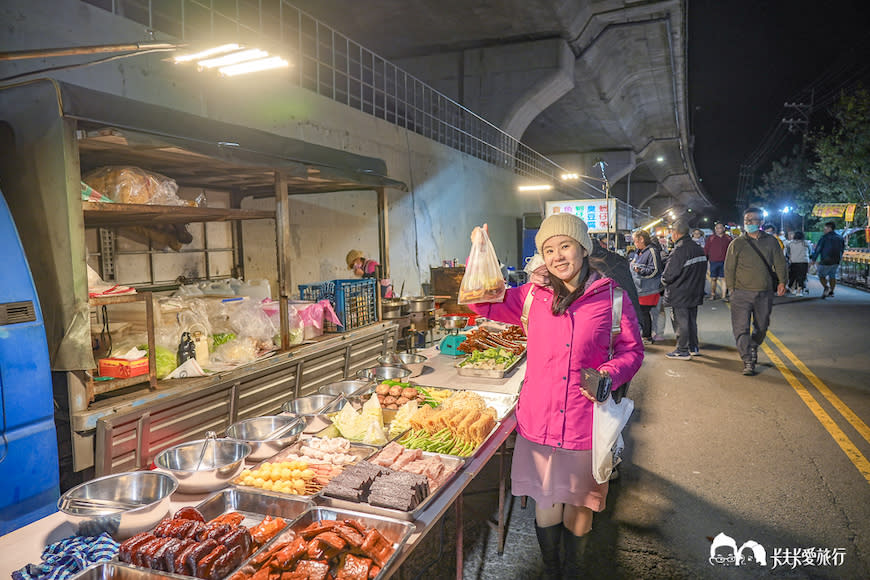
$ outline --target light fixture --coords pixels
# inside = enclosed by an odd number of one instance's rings
[[[768,217],[769,214],[768,213],[766,210],[762,210],[762,213],[764,218]]]
[[[785,206],[782,211],[785,213],[789,213],[791,208],[789,207],[791,206]]]
[[[224,76],[232,76],[277,68],[288,67],[289,62],[280,57],[275,56],[241,63],[220,68],[218,72]]]
[[[211,68],[222,67],[230,65],[263,58],[269,56],[267,52],[260,49],[250,49],[232,53],[222,56],[197,62],[197,66],[201,68]]]
[[[176,56],[173,60],[176,64],[194,61],[208,58],[217,55],[239,50],[243,47],[237,44],[226,44],[195,53],[186,55]]]
[[[656,158],[656,162],[659,163],[663,163],[665,158],[663,156],[659,156],[657,157]]]
[[[639,229],[645,230],[649,230],[649,229],[663,221],[663,217],[658,219],[646,225]]]
[[[527,185],[518,187],[518,191],[522,192],[535,191],[548,191],[553,189],[553,186],[548,184],[542,184],[538,185]]]
[[[575,173],[565,173],[561,175],[561,179],[564,181],[573,180],[578,180],[579,178],[579,174]]]
[[[279,56],[273,55],[262,49],[231,43],[200,51],[196,53],[179,56],[173,59],[176,64],[195,63],[199,71],[216,69],[220,75],[225,77],[291,66],[290,62]]]

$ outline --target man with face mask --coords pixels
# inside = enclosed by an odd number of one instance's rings
[[[779,296],[785,295],[787,272],[784,255],[780,247],[778,239],[760,230],[762,219],[762,210],[752,207],[744,211],[744,234],[736,238],[728,247],[725,260],[725,279],[727,289],[731,291],[731,312],[732,328],[738,351],[744,364],[743,374],[749,376],[754,375],[757,361],[757,348],[763,343],[770,320],[774,293]]]

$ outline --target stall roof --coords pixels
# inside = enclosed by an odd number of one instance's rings
[[[170,176],[181,186],[221,188],[241,191],[248,195],[274,195],[275,171],[280,171],[287,180],[290,193],[317,193],[386,187],[407,191],[405,183],[388,178],[385,161],[281,136],[264,131],[227,123],[70,84],[57,82],[62,116],[79,121],[79,148],[83,172],[101,165],[133,164]]]

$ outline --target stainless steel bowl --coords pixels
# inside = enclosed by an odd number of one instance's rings
[[[300,416],[309,416],[317,414],[330,403],[336,399],[335,395],[316,394],[289,400],[282,405],[282,410]]]
[[[403,366],[377,366],[365,369],[362,369],[357,372],[357,378],[370,381],[381,381],[391,379],[402,379],[406,378],[411,374],[411,370]]]
[[[390,352],[378,358],[379,365],[388,366],[403,366],[411,371],[407,378],[411,378],[421,375],[424,364],[428,359],[426,356],[408,353],[400,353]]]
[[[248,443],[252,449],[251,454],[247,457],[247,461],[261,461],[273,456],[284,448],[294,443],[305,428],[305,422],[296,417],[282,415],[251,418],[237,422],[228,427],[226,431],[227,438]]]
[[[370,381],[362,380],[344,380],[321,386],[318,390],[320,394],[333,396],[333,397],[341,395],[347,396],[351,396],[372,386]]]
[[[464,316],[445,316],[438,319],[441,326],[445,329],[451,330],[456,329],[461,329],[466,327],[468,322],[468,318]]]
[[[58,510],[64,514],[69,522],[76,526],[78,535],[95,536],[107,531],[115,540],[122,540],[152,528],[170,512],[170,495],[179,487],[179,483],[172,475],[156,471],[137,471],[104,476],[79,485],[65,492],[58,501]]]
[[[181,444],[161,451],[155,458],[154,462],[157,468],[173,475],[178,481],[180,493],[200,493],[214,491],[227,486],[243,470],[245,461],[252,451],[251,444],[230,439],[203,439]]]

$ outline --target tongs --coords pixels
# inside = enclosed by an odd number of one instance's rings
[[[142,507],[144,504],[133,502],[117,500],[94,498],[80,498],[66,497],[59,507],[60,509],[70,511],[91,510],[103,513],[108,512],[117,512]]]
[[[203,442],[203,446],[196,465],[193,470],[198,472],[202,462],[205,455],[206,450],[208,446],[209,442],[211,442],[214,450],[217,435],[215,431],[207,431]],[[214,451],[213,449],[213,458],[214,456]]]
[[[288,432],[299,423],[300,419],[298,417],[296,420],[292,421],[286,425],[280,427],[274,430],[261,439],[259,441],[268,441],[276,439]]]

